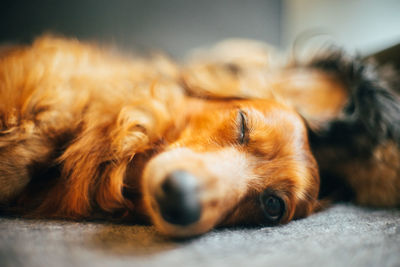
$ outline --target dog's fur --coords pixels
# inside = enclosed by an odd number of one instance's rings
[[[95,46],[61,38],[45,37],[35,41],[31,46],[8,49],[0,56],[0,199],[3,211],[37,217],[77,219],[104,218],[123,218],[129,220],[150,221],[163,233],[173,236],[187,236],[200,234],[220,225],[285,223],[296,218],[302,218],[321,208],[318,196],[320,184],[316,158],[320,166],[323,186],[333,188],[331,181],[342,184],[337,189],[350,188],[358,203],[379,206],[398,206],[400,202],[399,154],[398,150],[400,107],[397,94],[391,88],[395,83],[384,83],[376,70],[356,60],[348,59],[340,52],[326,53],[305,64],[297,62],[283,68],[272,68],[269,61],[270,49],[259,44],[247,43],[234,48],[236,57],[215,55],[221,47],[182,67],[161,56],[156,56],[149,59],[125,58]],[[201,217],[188,225],[173,224],[164,218],[156,197],[170,173],[183,170],[195,178]],[[277,221],[270,221],[260,205],[260,196],[269,191],[283,202],[284,211]],[[323,187],[322,194],[333,195]]]

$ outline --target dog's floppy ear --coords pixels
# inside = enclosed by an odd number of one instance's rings
[[[367,134],[369,141],[375,144],[379,143],[387,139],[391,139],[400,144],[400,100],[396,86],[400,86],[399,79],[394,73],[387,68],[379,68],[373,62],[363,60],[357,57],[351,57],[347,55],[340,49],[332,49],[327,52],[314,57],[306,66],[306,67],[318,70],[332,74],[342,81],[348,94],[348,99],[341,113],[330,121],[325,121],[316,130],[312,131],[312,136],[314,140],[320,142],[324,140],[331,142],[352,142],[356,136]]]
[[[350,186],[351,165],[354,161],[365,162],[371,157],[377,147],[388,143],[400,144],[400,103],[399,92],[400,84],[394,72],[386,67],[380,67],[371,61],[349,56],[339,49],[332,49],[327,52],[317,55],[309,62],[298,67],[319,71],[333,77],[341,82],[347,96],[344,101],[342,109],[333,117],[315,122],[304,116],[309,129],[309,140],[314,155],[319,165],[321,178],[320,197],[324,199],[352,199],[355,195],[354,184]]]

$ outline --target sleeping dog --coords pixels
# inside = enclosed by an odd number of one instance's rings
[[[103,218],[153,223],[161,233],[175,237],[193,236],[204,233],[217,226],[242,225],[273,225],[308,216],[326,205],[325,197],[340,196],[344,192],[360,204],[387,207],[399,205],[398,148],[399,133],[397,120],[400,110],[395,81],[383,74],[372,65],[345,56],[342,52],[330,51],[314,57],[309,63],[295,62],[274,68],[270,62],[271,48],[258,43],[246,42],[225,43],[181,66],[160,55],[144,58],[122,56],[94,45],[61,38],[43,37],[26,47],[15,47],[3,51],[0,60],[0,200],[2,212],[32,217],[79,219]]]

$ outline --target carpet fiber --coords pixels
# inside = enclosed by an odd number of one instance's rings
[[[173,241],[158,235],[154,228],[149,226],[139,226],[119,225],[97,222],[79,222],[28,220],[0,217],[0,266],[78,266],[136,266],[264,266],[400,266],[400,210],[372,210],[345,204],[338,204],[325,211],[313,215],[305,219],[294,221],[286,225],[277,227],[239,228],[219,229],[197,238],[183,241]]]

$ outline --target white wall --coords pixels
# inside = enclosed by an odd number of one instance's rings
[[[335,41],[342,45],[347,49],[359,51],[363,54],[368,54],[390,46],[396,43],[400,43],[400,0],[284,0],[282,23],[283,31],[282,44],[286,46],[290,45],[298,35],[308,30],[316,30],[331,34]]]

